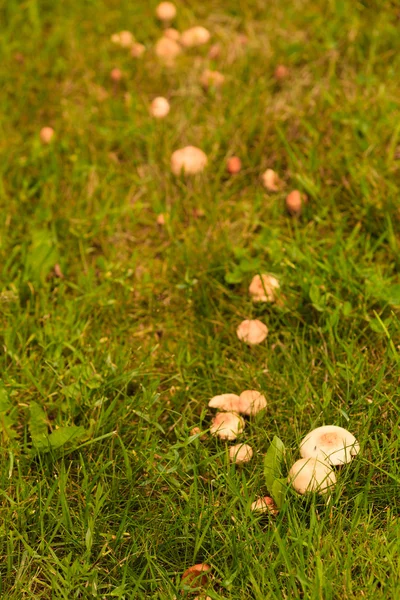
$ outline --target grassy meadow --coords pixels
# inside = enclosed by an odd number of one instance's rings
[[[396,0],[233,0],[175,1],[178,12],[173,24],[179,31],[201,24],[212,33],[209,44],[182,52],[173,66],[165,66],[153,51],[164,27],[154,16],[155,0],[0,0],[0,306],[1,310],[0,461],[0,596],[1,600],[71,599],[169,600],[194,597],[239,600],[397,600],[400,596],[400,101],[400,3]],[[309,430],[327,423],[351,430],[361,444],[360,455],[341,471],[330,504],[317,496],[300,496],[288,488],[278,516],[259,515],[249,509],[256,498],[267,494],[262,461],[274,435],[285,443],[285,473],[299,456],[298,444]],[[267,397],[267,409],[248,421],[240,439],[254,448],[254,458],[243,466],[229,463],[228,444],[208,434],[214,412],[206,406],[212,395],[257,388]],[[171,152],[188,144],[200,147],[209,156],[207,169],[192,178],[171,174]],[[272,273],[282,285],[277,303],[253,303],[247,289],[257,273]],[[270,329],[265,343],[250,347],[237,339],[236,328],[243,319],[261,319]],[[195,593],[181,580],[184,570],[199,562],[212,566],[209,583]],[[147,50],[139,59],[110,41],[111,34],[128,29]],[[284,197],[297,188],[309,198],[299,219],[287,214]],[[151,117],[148,106],[155,96],[166,96],[172,108],[164,120]],[[205,89],[199,82],[204,69],[218,70],[226,76],[222,87]],[[277,193],[268,193],[260,179],[267,167],[276,170],[283,184]],[[230,156],[241,157],[242,171],[230,176],[225,163]],[[42,144],[38,132],[47,125],[55,132],[50,144]],[[289,75],[280,81],[274,75],[277,64],[286,65]],[[120,83],[109,78],[114,67],[124,73]]]

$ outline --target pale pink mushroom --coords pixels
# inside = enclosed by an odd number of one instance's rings
[[[50,127],[43,127],[40,132],[40,139],[43,144],[49,144],[51,141],[54,135],[54,129]]]
[[[212,435],[216,435],[222,439],[227,440],[234,440],[240,434],[241,434],[245,426],[245,421],[241,416],[233,412],[219,412],[213,420],[210,432]]]
[[[111,40],[114,44],[118,45],[123,48],[130,48],[133,44],[135,41],[133,34],[129,31],[123,31],[116,33],[111,36]]]
[[[261,176],[264,187],[269,191],[276,192],[281,188],[281,183],[279,177],[275,171],[271,169],[267,169]]]
[[[303,202],[303,198],[301,192],[298,190],[294,190],[288,194],[286,198],[286,207],[289,213],[294,216],[298,216],[301,214]]]
[[[168,65],[173,65],[176,58],[181,52],[181,48],[179,44],[175,41],[171,39],[166,37],[161,37],[157,42],[155,46],[155,51],[156,55]]]
[[[176,8],[174,4],[170,2],[161,2],[156,8],[156,15],[159,20],[164,21],[169,21],[173,20],[176,16],[177,12]]]
[[[266,397],[258,391],[254,390],[246,390],[241,393],[239,399],[239,412],[248,416],[252,416],[265,409],[267,405]]]
[[[300,445],[300,453],[303,458],[307,458],[311,457],[326,462],[331,465],[342,465],[350,462],[358,453],[360,448],[355,436],[342,427],[331,425],[316,428],[306,435]]]
[[[232,156],[234,157],[230,157],[227,161],[227,171],[231,174],[235,174],[239,173],[242,167],[242,163],[240,158],[236,156]]]
[[[289,472],[288,477],[288,481],[299,494],[305,494],[308,492],[317,492],[323,494],[328,492],[336,483],[336,477],[334,471],[326,462],[322,462],[314,458],[302,458],[294,463]]]
[[[144,53],[146,49],[144,45],[139,43],[134,43],[131,48],[131,56],[134,58],[140,58]]]
[[[163,117],[167,116],[170,110],[170,105],[167,99],[163,97],[156,97],[152,102],[150,108],[150,112],[152,116],[158,119],[165,118]]]
[[[238,327],[236,332],[238,339],[250,345],[254,345],[262,343],[266,338],[268,334],[268,329],[266,325],[257,319],[255,320],[244,320]]]
[[[171,157],[171,170],[176,175],[180,175],[182,172],[186,175],[193,175],[202,172],[207,164],[208,160],[206,154],[199,148],[192,146],[187,146],[174,152]]]
[[[279,281],[273,276],[269,274],[262,274],[260,275],[255,275],[252,280],[249,287],[249,292],[251,296],[253,301],[258,302],[276,302],[276,295],[275,290],[279,289],[280,287]]]
[[[182,32],[180,40],[182,45],[187,48],[196,47],[205,44],[209,41],[211,36],[208,30],[201,26],[196,26]]]
[[[229,455],[231,462],[240,463],[249,462],[253,456],[253,450],[251,446],[247,444],[237,444],[230,447],[229,450]]]
[[[178,42],[180,38],[180,34],[179,31],[173,28],[167,28],[164,32],[164,37],[165,37],[174,41]]]
[[[219,395],[215,396],[209,401],[208,406],[214,408],[226,411],[240,412],[239,407],[240,409],[240,398],[238,395],[229,393]]]
[[[202,74],[200,78],[200,84],[206,88],[211,87],[218,87],[222,86],[225,80],[225,76],[218,71],[214,71],[207,68]]]
[[[251,510],[255,512],[268,513],[275,515],[278,514],[278,509],[274,501],[271,497],[265,496],[266,497],[261,497],[257,499],[253,502],[251,506]]]

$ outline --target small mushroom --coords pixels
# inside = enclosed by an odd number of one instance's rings
[[[129,31],[121,31],[121,32],[113,34],[111,37],[112,44],[113,43],[123,48],[130,48],[133,44],[135,41],[133,34]]]
[[[255,275],[252,280],[249,287],[249,292],[254,302],[276,302],[276,297],[275,290],[279,289],[280,287],[279,281],[273,276],[268,274],[263,274],[259,275]]]
[[[158,119],[165,118],[163,117],[167,116],[170,110],[170,105],[167,99],[163,97],[156,97],[152,102],[150,108],[150,112],[152,116]]]
[[[256,390],[245,390],[240,394],[239,401],[239,412],[248,416],[252,416],[265,409],[267,405],[266,397]]]
[[[208,584],[209,574],[210,569],[211,571],[211,566],[204,564],[197,564],[190,567],[183,573],[182,577],[182,581],[184,584],[194,588],[203,587]]]
[[[206,68],[203,72],[200,78],[201,85],[205,88],[214,87],[216,88],[222,86],[225,80],[225,76],[218,71],[214,71]]]
[[[240,434],[241,434],[245,426],[245,421],[241,416],[234,412],[219,412],[213,420],[210,430],[211,435],[216,435],[222,439],[227,440],[234,440]]]
[[[123,76],[123,75],[122,71],[118,68],[113,68],[110,74],[111,80],[115,83],[116,83],[120,82]]]
[[[308,492],[317,492],[323,494],[328,492],[336,483],[336,477],[334,472],[329,465],[314,458],[302,458],[294,463],[289,472],[288,477],[288,481],[299,494],[305,494]]]
[[[159,20],[164,21],[172,21],[176,16],[177,12],[176,8],[174,4],[170,2],[161,2],[156,8],[156,16]]]
[[[331,465],[342,465],[350,462],[359,452],[360,447],[355,437],[348,431],[342,427],[331,425],[316,428],[306,435],[300,446],[300,453],[303,458],[315,458],[326,462]]]
[[[146,49],[144,45],[139,43],[134,43],[131,48],[131,56],[134,58],[140,58],[144,53]]]
[[[238,339],[250,345],[254,345],[262,343],[266,338],[268,334],[268,329],[266,325],[257,319],[255,320],[244,320],[238,327],[236,332]]]
[[[43,127],[40,132],[39,136],[42,143],[45,144],[49,144],[51,141],[54,135],[54,129],[50,127]]]
[[[289,213],[294,216],[299,216],[302,210],[303,198],[301,192],[298,190],[294,190],[288,194],[286,198],[286,207]]]
[[[227,161],[227,171],[231,174],[235,174],[239,173],[242,167],[242,163],[240,158],[236,156],[232,156],[234,157],[230,157]]]
[[[193,175],[202,172],[207,164],[208,160],[206,154],[199,148],[192,146],[187,146],[174,152],[171,157],[171,170],[176,175],[180,175],[182,171],[186,175]]]
[[[251,509],[253,512],[270,513],[274,515],[277,515],[279,511],[274,501],[271,497],[266,496],[256,499],[251,505]]]
[[[215,396],[209,401],[208,405],[210,408],[214,408],[226,411],[240,412],[240,398],[238,395],[229,393],[219,395]]]
[[[279,191],[281,184],[279,177],[275,171],[271,169],[267,169],[261,176],[263,185],[268,191],[275,192]]]
[[[205,28],[201,26],[196,26],[182,32],[180,41],[183,46],[187,48],[195,47],[206,44],[210,39],[211,35],[209,31]]]
[[[274,72],[274,76],[276,80],[280,81],[286,79],[289,75],[289,70],[285,65],[281,64],[278,64]]]
[[[167,28],[164,32],[164,37],[165,37],[174,41],[178,42],[180,39],[180,35],[179,31],[173,28]]]
[[[161,59],[168,65],[173,65],[176,58],[181,52],[181,48],[179,44],[175,41],[171,39],[166,37],[161,37],[157,42],[155,46],[155,52],[157,56]]]
[[[240,463],[249,462],[253,456],[253,450],[251,446],[247,444],[237,444],[229,448],[229,455],[231,462]]]

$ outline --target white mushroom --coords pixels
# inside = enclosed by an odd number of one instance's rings
[[[207,68],[202,74],[200,78],[200,82],[202,86],[206,88],[211,87],[219,87],[224,84],[225,79],[224,75],[218,71],[214,71]]]
[[[253,455],[253,450],[251,446],[247,444],[237,444],[229,448],[229,455],[231,462],[238,463],[242,463],[250,461]]]
[[[42,143],[45,144],[49,144],[51,141],[54,135],[54,129],[50,127],[43,127],[40,132],[39,136]]]
[[[266,496],[256,499],[251,505],[251,509],[253,512],[270,513],[274,515],[278,514],[278,509],[274,501],[271,497]]]
[[[135,41],[133,34],[129,31],[122,31],[112,35],[111,38],[112,43],[116,44],[123,48],[130,48],[133,44]]]
[[[354,456],[358,454],[360,448],[356,438],[348,431],[340,426],[329,425],[317,428],[307,434],[301,443],[300,448],[300,455],[305,458],[313,457],[332,465],[341,465],[350,462]]]
[[[295,462],[291,468],[288,475],[288,481],[298,493],[303,494],[310,492],[326,493],[336,484],[336,477],[334,472],[329,465],[314,458],[302,458]]]
[[[144,53],[146,49],[144,45],[139,43],[133,43],[131,49],[131,56],[134,58],[140,58]]]
[[[274,170],[270,169],[267,169],[261,176],[264,187],[269,191],[273,191],[274,192],[279,191],[281,184],[280,180],[277,174]]]
[[[214,408],[226,411],[240,412],[239,407],[240,409],[240,399],[238,395],[229,393],[225,393],[227,394],[223,394],[215,396],[209,401],[208,405],[210,408]]]
[[[175,41],[178,42],[180,38],[180,34],[179,31],[173,28],[167,28],[164,32],[164,37]]]
[[[168,115],[170,109],[170,105],[167,99],[163,97],[156,97],[152,102],[150,108],[150,112],[152,116],[159,119],[163,118]]]
[[[161,2],[156,8],[156,16],[159,20],[164,21],[169,21],[173,20],[176,16],[177,11],[175,5],[170,2]]]
[[[298,216],[301,214],[303,203],[303,196],[299,190],[293,190],[287,195],[286,200],[286,207],[289,213],[294,216]]]
[[[181,52],[181,48],[179,44],[175,41],[171,39],[166,37],[161,37],[157,42],[155,46],[155,52],[157,56],[161,59],[168,65],[173,65],[175,59]]]
[[[252,300],[256,302],[276,302],[276,297],[275,290],[279,289],[280,287],[279,281],[273,276],[268,274],[263,274],[259,275],[255,275],[252,280],[249,287],[249,292],[252,297]]]
[[[268,334],[268,329],[266,325],[257,319],[255,320],[244,320],[238,327],[236,332],[239,339],[250,345],[254,345],[262,343],[266,338]]]
[[[205,44],[209,41],[211,36],[209,31],[205,28],[201,26],[196,26],[182,32],[180,41],[183,46],[187,48],[191,48]]]
[[[265,396],[259,392],[255,390],[246,390],[241,393],[239,399],[239,412],[246,415],[251,416],[256,414],[267,407],[267,402]]]
[[[192,175],[203,171],[207,164],[208,159],[205,153],[199,148],[192,146],[187,146],[174,152],[171,157],[171,170],[175,175],[179,175],[183,172],[187,175]]]
[[[210,431],[211,435],[216,435],[222,439],[227,440],[234,440],[243,430],[245,426],[245,422],[243,418],[236,413],[232,412],[222,412],[217,414],[213,421]]]

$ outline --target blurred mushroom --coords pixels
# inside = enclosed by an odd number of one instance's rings
[[[329,465],[314,458],[302,458],[294,463],[289,472],[288,477],[288,481],[299,494],[305,494],[308,492],[317,492],[323,494],[328,492],[336,483],[336,477],[334,472]]]
[[[207,164],[208,160],[206,154],[199,148],[192,146],[187,146],[174,152],[171,157],[171,170],[176,175],[180,175],[182,172],[186,175],[193,175],[202,172]]]
[[[224,84],[225,79],[224,75],[218,71],[214,71],[207,68],[202,74],[200,78],[200,82],[202,86],[206,88],[213,87],[219,87]]]
[[[236,332],[238,339],[250,345],[254,345],[262,343],[266,338],[268,334],[268,329],[266,325],[257,319],[255,320],[244,320],[238,327]]]
[[[164,32],[164,37],[165,37],[174,41],[178,42],[180,38],[180,34],[179,31],[173,28],[167,28]]]
[[[123,48],[130,48],[133,44],[135,41],[133,34],[129,31],[123,31],[114,34],[111,36],[111,40],[114,44],[118,45]]]
[[[267,169],[261,176],[264,187],[269,191],[275,192],[280,190],[281,185],[280,180],[276,172],[271,169]]]
[[[210,408],[214,408],[222,410],[227,411],[239,412],[240,404],[240,398],[238,395],[229,393],[219,395],[215,396],[209,401],[208,405]]]
[[[134,58],[140,58],[144,53],[146,49],[144,45],[139,43],[134,43],[131,48],[131,56]]]
[[[251,508],[252,512],[270,513],[274,515],[277,515],[279,511],[274,501],[271,497],[266,496],[257,499],[252,503]]]
[[[114,83],[118,83],[122,79],[123,75],[122,71],[118,68],[113,68],[110,74],[111,79]]]
[[[182,45],[187,48],[195,47],[206,44],[210,39],[211,35],[209,31],[205,28],[201,26],[196,26],[182,32],[180,40]]]
[[[173,65],[175,59],[181,52],[181,48],[179,44],[175,41],[171,39],[166,37],[161,37],[157,42],[155,46],[155,52],[157,56],[161,59],[168,65]]]
[[[240,394],[239,401],[239,412],[246,415],[251,416],[256,414],[262,410],[266,408],[267,404],[266,397],[256,390],[245,390]]]
[[[237,444],[229,448],[229,455],[231,462],[240,463],[249,462],[253,456],[253,450],[251,446],[247,444]]]
[[[163,117],[167,116],[170,110],[170,105],[167,99],[163,97],[156,97],[152,102],[150,108],[150,112],[152,116],[158,119],[165,118]]]
[[[182,581],[184,584],[194,588],[203,587],[208,584],[209,576],[209,571],[211,570],[211,566],[204,564],[197,564],[190,567],[183,573],[182,577]]]
[[[307,434],[301,443],[300,448],[300,453],[303,458],[310,458],[310,457],[324,461],[331,465],[342,465],[351,461],[359,452],[360,447],[354,435],[342,427],[331,425],[318,427]]]
[[[279,81],[285,79],[289,76],[289,69],[285,66],[281,64],[276,67],[276,68],[274,72],[274,77]]]
[[[280,287],[279,281],[273,276],[268,274],[263,274],[259,275],[255,275],[252,280],[249,287],[249,292],[254,302],[276,302],[276,297],[275,290],[279,289]]]
[[[242,167],[241,159],[236,156],[232,156],[234,157],[230,157],[227,161],[227,171],[231,174],[235,174],[239,173]]]
[[[51,141],[54,135],[54,129],[50,127],[43,127],[40,132],[39,137],[40,135],[40,139],[43,144],[49,144]]]
[[[173,20],[176,16],[177,11],[175,5],[170,2],[161,2],[156,8],[156,16],[159,20],[164,21],[169,21]]]
[[[221,45],[217,43],[211,46],[208,53],[209,58],[213,60],[217,59],[220,56],[221,52]]]
[[[234,440],[240,434],[241,434],[245,426],[245,421],[241,416],[233,412],[219,412],[213,420],[210,432],[212,435],[216,435],[222,439],[227,440]]]
[[[300,216],[302,209],[302,193],[298,190],[294,190],[290,192],[286,198],[286,206],[289,213],[294,216]]]

